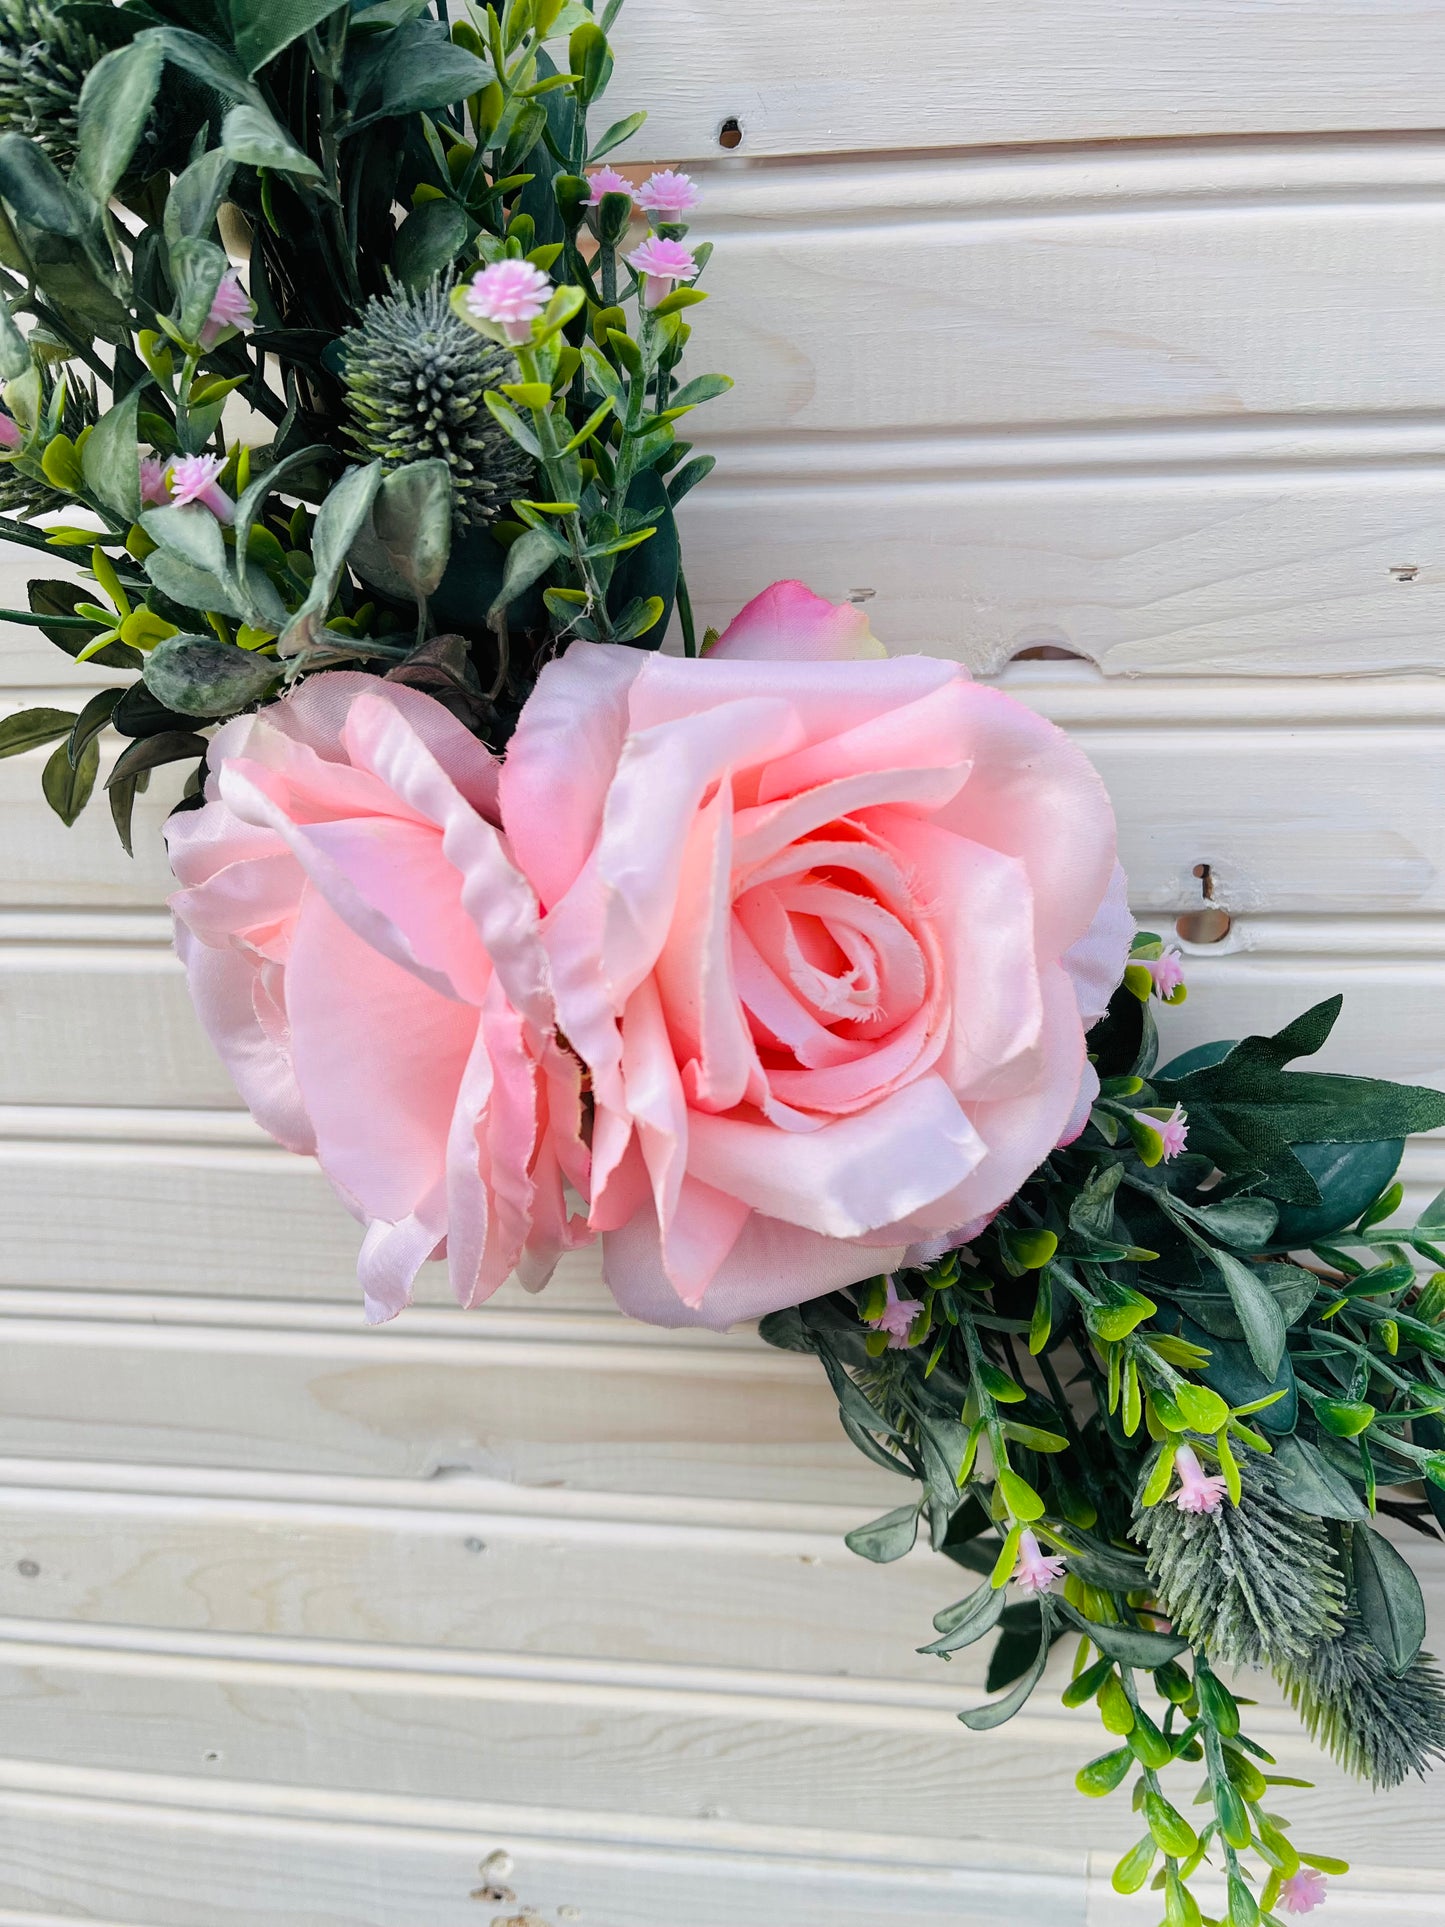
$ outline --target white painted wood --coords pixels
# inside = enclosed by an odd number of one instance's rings
[[[718,129],[729,116],[742,122],[744,156],[1188,135],[1437,126],[1440,115],[1429,81],[1445,57],[1445,30],[1431,0],[1101,0],[1085,9],[1060,0],[986,0],[940,9],[923,0],[901,0],[885,15],[839,11],[824,20],[808,5],[743,15],[702,0],[630,0],[618,24],[619,74],[606,100],[610,114],[645,106],[650,124],[629,151],[674,161],[716,154]]]

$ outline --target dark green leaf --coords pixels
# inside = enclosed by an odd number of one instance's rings
[[[1413,1663],[1425,1636],[1426,1612],[1420,1585],[1410,1566],[1390,1542],[1369,1526],[1356,1525],[1351,1536],[1351,1572],[1354,1600],[1368,1637],[1397,1678]]]
[[[22,754],[68,735],[78,720],[76,713],[48,707],[38,707],[13,713],[0,721],[0,759]]]
[[[227,158],[237,164],[269,169],[301,179],[322,180],[321,167],[299,148],[275,119],[263,109],[249,102],[241,102],[231,108],[223,122],[220,146]]]
[[[1027,1672],[1003,1699],[960,1713],[959,1719],[973,1731],[992,1730],[1013,1717],[1025,1704],[1044,1672],[1050,1650],[1052,1619],[1046,1610],[1042,1616],[1041,1634],[1035,1659]]]
[[[1394,1177],[1404,1148],[1401,1138],[1359,1143],[1300,1144],[1295,1147],[1295,1155],[1313,1178],[1324,1202],[1314,1207],[1285,1206],[1281,1211],[1274,1238],[1275,1248],[1300,1249],[1331,1240],[1353,1223]]]
[[[90,591],[78,584],[60,580],[36,579],[27,584],[28,607],[39,616],[74,616],[76,603],[91,601]],[[48,625],[42,621],[38,626],[48,639],[72,658],[94,637],[102,632],[98,623],[89,630]],[[127,645],[117,642],[108,645],[89,660],[101,668],[138,668],[142,661],[141,653]]]
[[[140,478],[137,426],[141,391],[138,386],[102,416],[89,435],[82,450],[82,467],[87,486],[106,506],[130,522],[140,514]]]
[[[1286,1395],[1256,1415],[1252,1422],[1271,1435],[1284,1436],[1294,1431],[1298,1416],[1298,1388],[1291,1359],[1287,1351],[1276,1374],[1271,1380],[1260,1374],[1244,1342],[1221,1339],[1187,1318],[1180,1318],[1180,1335],[1210,1352],[1209,1362],[1200,1369],[1199,1376],[1234,1408],[1254,1403],[1282,1390]]]
[[[452,533],[452,488],[450,470],[444,460],[428,459],[397,468],[384,476],[371,505],[369,517],[352,543],[349,561],[358,574],[386,593],[415,601],[430,597],[442,580],[450,556]]]
[[[542,529],[527,529],[507,551],[505,570],[501,587],[488,612],[490,618],[495,619],[527,589],[540,579],[559,558],[560,552],[557,540],[549,531]]]
[[[95,215],[72,190],[47,154],[34,142],[15,132],[0,135],[0,193],[24,223],[35,229],[72,241],[82,241],[93,232]]]
[[[902,1557],[912,1549],[916,1541],[919,1515],[917,1503],[909,1503],[845,1535],[845,1544],[855,1553],[875,1563],[888,1563]]]
[[[617,614],[635,599],[659,598],[663,609],[649,629],[633,640],[633,647],[660,649],[670,622],[675,598],[680,552],[677,530],[666,488],[656,471],[648,469],[634,479],[627,496],[627,509],[655,524],[655,534],[638,547],[621,555],[608,593],[609,608]]]
[[[104,208],[127,170],[148,118],[159,84],[163,58],[161,47],[144,37],[104,55],[86,77],[78,107],[78,152],[74,174],[99,208]]]
[[[963,1600],[935,1614],[933,1623],[941,1637],[918,1651],[933,1655],[947,1654],[962,1649],[984,1637],[998,1624],[1005,1607],[1007,1596],[1006,1588],[985,1584],[976,1588]]]
[[[75,765],[71,764],[66,743],[59,744],[47,762],[42,774],[42,788],[46,801],[67,827],[72,826],[88,802],[95,786],[99,763],[99,743],[92,738]]]
[[[1351,1481],[1325,1460],[1313,1445],[1296,1435],[1278,1440],[1271,1461],[1273,1480],[1282,1498],[1297,1510],[1312,1516],[1352,1522],[1368,1518],[1367,1509]]]
[[[132,822],[136,795],[149,779],[145,772],[108,785],[107,792],[113,823],[122,846],[128,857],[133,857]]]
[[[90,744],[99,737],[109,722],[112,713],[123,691],[117,687],[97,691],[84,706],[76,720],[67,740],[67,752],[73,768],[78,766],[81,757]]]
[[[248,74],[253,75],[290,44],[338,10],[338,0],[230,0],[232,38],[237,56]]]
[[[1252,1358],[1263,1376],[1272,1379],[1278,1371],[1286,1343],[1287,1326],[1279,1303],[1253,1269],[1224,1251],[1212,1250],[1210,1256],[1223,1277]]]
[[[168,731],[136,740],[119,758],[108,780],[107,788],[113,788],[144,771],[169,763],[204,755],[208,745],[205,737],[189,732]]]
[[[819,1354],[842,1411],[863,1429],[897,1438],[897,1432],[871,1404],[843,1366],[829,1350],[821,1348]]]
[[[184,731],[190,728],[192,720],[169,710],[159,703],[143,681],[137,681],[125,689],[111,716],[112,726],[121,734],[138,739],[172,731]]]
[[[1101,1624],[1089,1619],[1064,1598],[1054,1598],[1054,1605],[1077,1629],[1087,1635],[1102,1655],[1131,1666],[1153,1670],[1187,1649],[1189,1641],[1181,1636],[1122,1626]]]
[[[476,225],[458,203],[448,198],[423,202],[409,213],[397,231],[394,245],[393,268],[399,279],[411,289],[421,289],[437,274],[448,267],[467,245],[476,231]]]
[[[361,40],[348,50],[345,79],[354,114],[350,132],[355,132],[376,120],[446,107],[484,89],[492,78],[490,66],[451,41],[445,28],[434,20],[414,20],[386,33]]]

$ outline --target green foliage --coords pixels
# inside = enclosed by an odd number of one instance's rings
[[[1344,1768],[1379,1789],[1397,1786],[1412,1773],[1422,1778],[1436,1758],[1445,1757],[1445,1679],[1431,1656],[1419,1654],[1398,1677],[1353,1615],[1335,1638],[1318,1642],[1310,1651],[1277,1673],[1312,1737],[1318,1739]]]
[[[79,100],[83,81],[105,51],[88,24],[80,25],[66,9],[47,0],[0,0],[0,132],[13,131],[34,140],[58,165],[68,166],[77,152]]]

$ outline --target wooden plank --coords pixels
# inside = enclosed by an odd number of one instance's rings
[[[873,17],[844,15],[824,28],[810,9],[721,12],[705,0],[630,0],[615,28],[619,73],[607,97],[608,117],[645,106],[650,123],[627,153],[678,160],[716,154],[720,125],[737,117],[745,134],[740,156],[1004,143],[1438,125],[1438,106],[1427,81],[1445,58],[1444,29],[1429,0],[1328,0],[1306,7],[1241,0],[1103,0],[1084,13],[1060,0],[983,0],[941,11],[924,0],[899,0],[882,32]]]

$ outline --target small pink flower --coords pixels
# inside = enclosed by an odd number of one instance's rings
[[[1157,1134],[1163,1142],[1162,1161],[1167,1163],[1185,1150],[1188,1132],[1187,1116],[1181,1105],[1177,1105],[1169,1118],[1161,1119],[1146,1112],[1138,1112],[1134,1114],[1138,1121]]]
[[[1294,1915],[1302,1915],[1325,1903],[1327,1896],[1327,1882],[1325,1876],[1313,1868],[1301,1867],[1298,1872],[1283,1883],[1277,1903],[1281,1911]]]
[[[171,500],[170,488],[166,476],[166,463],[164,459],[153,454],[140,458],[140,492],[143,505],[156,506],[168,504]]]
[[[0,410],[0,449],[10,451],[21,448],[24,438],[19,426],[8,412]]]
[[[224,331],[231,330],[251,331],[254,327],[255,308],[241,281],[239,271],[233,267],[226,270],[219,284],[208,315],[200,331],[199,340],[203,348],[210,348]]]
[[[1146,960],[1146,966],[1153,980],[1154,994],[1161,1000],[1166,1000],[1183,985],[1182,956],[1176,948],[1167,951],[1157,959]]]
[[[584,205],[596,208],[606,194],[621,194],[635,199],[632,183],[616,169],[610,166],[604,166],[590,172],[587,176],[590,186],[590,193]]]
[[[670,293],[677,282],[692,279],[699,270],[692,252],[679,242],[650,235],[626,260],[644,283],[644,301],[647,308],[654,308]]]
[[[1197,1456],[1189,1446],[1181,1446],[1175,1451],[1174,1466],[1180,1480],[1180,1489],[1169,1496],[1180,1511],[1194,1513],[1213,1513],[1219,1510],[1227,1490],[1227,1482],[1223,1476],[1206,1474]]]
[[[889,1349],[902,1349],[907,1347],[909,1334],[914,1321],[923,1308],[922,1301],[899,1298],[893,1280],[887,1280],[887,1300],[884,1310],[871,1322],[875,1329],[889,1333]]]
[[[653,173],[637,193],[638,204],[647,212],[665,221],[676,221],[700,204],[701,193],[694,181],[687,174],[668,169]]]
[[[218,484],[217,478],[225,466],[224,459],[215,455],[192,455],[177,459],[170,471],[171,502],[179,506],[198,503],[210,510],[220,522],[229,523],[234,519],[234,504]]]
[[[513,344],[527,343],[532,337],[532,322],[544,312],[554,288],[549,277],[533,264],[522,260],[507,259],[480,271],[470,283],[465,299],[467,309],[474,317],[499,326]]]
[[[1018,1558],[1012,1578],[1021,1591],[1034,1596],[1050,1591],[1054,1581],[1064,1573],[1065,1563],[1062,1557],[1044,1554],[1033,1531],[1025,1529],[1020,1536]]]

